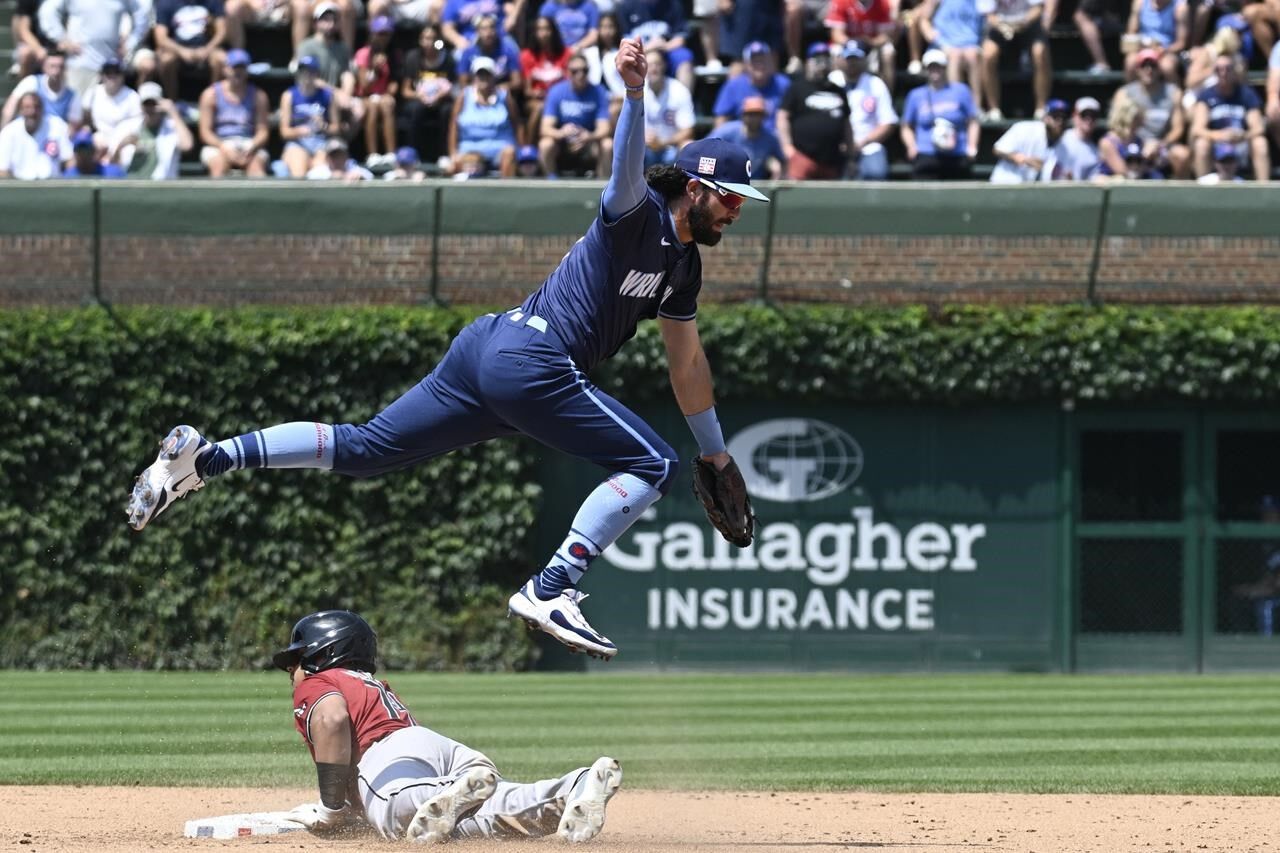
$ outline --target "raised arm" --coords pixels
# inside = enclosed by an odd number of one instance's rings
[[[644,175],[644,83],[647,70],[647,62],[639,39],[627,38],[622,41],[615,62],[620,75],[626,87],[626,95],[615,132],[612,175],[601,200],[606,220],[613,221],[637,207],[646,197],[646,185]]]

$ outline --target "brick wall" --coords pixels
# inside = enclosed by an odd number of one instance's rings
[[[0,235],[0,308],[15,308],[41,306],[72,306],[81,304],[92,295],[93,244],[91,238],[65,235],[17,236]]]
[[[104,298],[116,304],[224,305],[245,304],[419,304],[428,297],[432,258],[430,236],[268,236],[102,237],[101,273]],[[780,302],[815,301],[875,304],[930,302],[1046,303],[1083,301],[1093,253],[1092,239],[1052,237],[775,236],[772,247],[769,297]],[[1101,251],[1097,295],[1104,302],[1279,302],[1280,239],[1204,237],[1152,238],[1107,238]],[[441,236],[439,264],[441,298],[456,303],[515,304],[544,279],[580,235]],[[0,236],[0,307],[80,304],[91,295],[93,262],[90,237],[52,236]],[[766,249],[761,236],[730,234],[719,247],[704,249],[704,302],[755,299]]]

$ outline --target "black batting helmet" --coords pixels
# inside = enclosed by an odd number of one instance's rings
[[[371,673],[376,672],[377,637],[374,631],[361,616],[349,610],[328,610],[311,614],[298,621],[292,630],[290,645],[272,656],[273,664],[285,671],[297,665],[310,674],[337,667],[356,669]]]

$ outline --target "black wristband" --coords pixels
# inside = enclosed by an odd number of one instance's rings
[[[351,766],[342,764],[316,762],[321,803],[331,809],[341,809],[346,804],[347,790],[351,772]]]

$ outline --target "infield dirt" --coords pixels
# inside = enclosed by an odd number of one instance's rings
[[[881,850],[944,853],[959,851],[1035,851],[1039,853],[1122,853],[1126,851],[1273,851],[1277,849],[1276,799],[1260,797],[1130,796],[1084,795],[664,792],[624,790],[610,804],[606,830],[585,849],[604,852],[713,851]],[[309,790],[116,787],[0,787],[0,852],[29,853],[237,850],[404,851],[408,846],[365,837],[325,840],[298,833],[224,841],[182,838],[183,823],[189,819],[221,814],[286,809],[315,797]],[[455,842],[458,853],[563,848],[556,839],[534,842]]]

